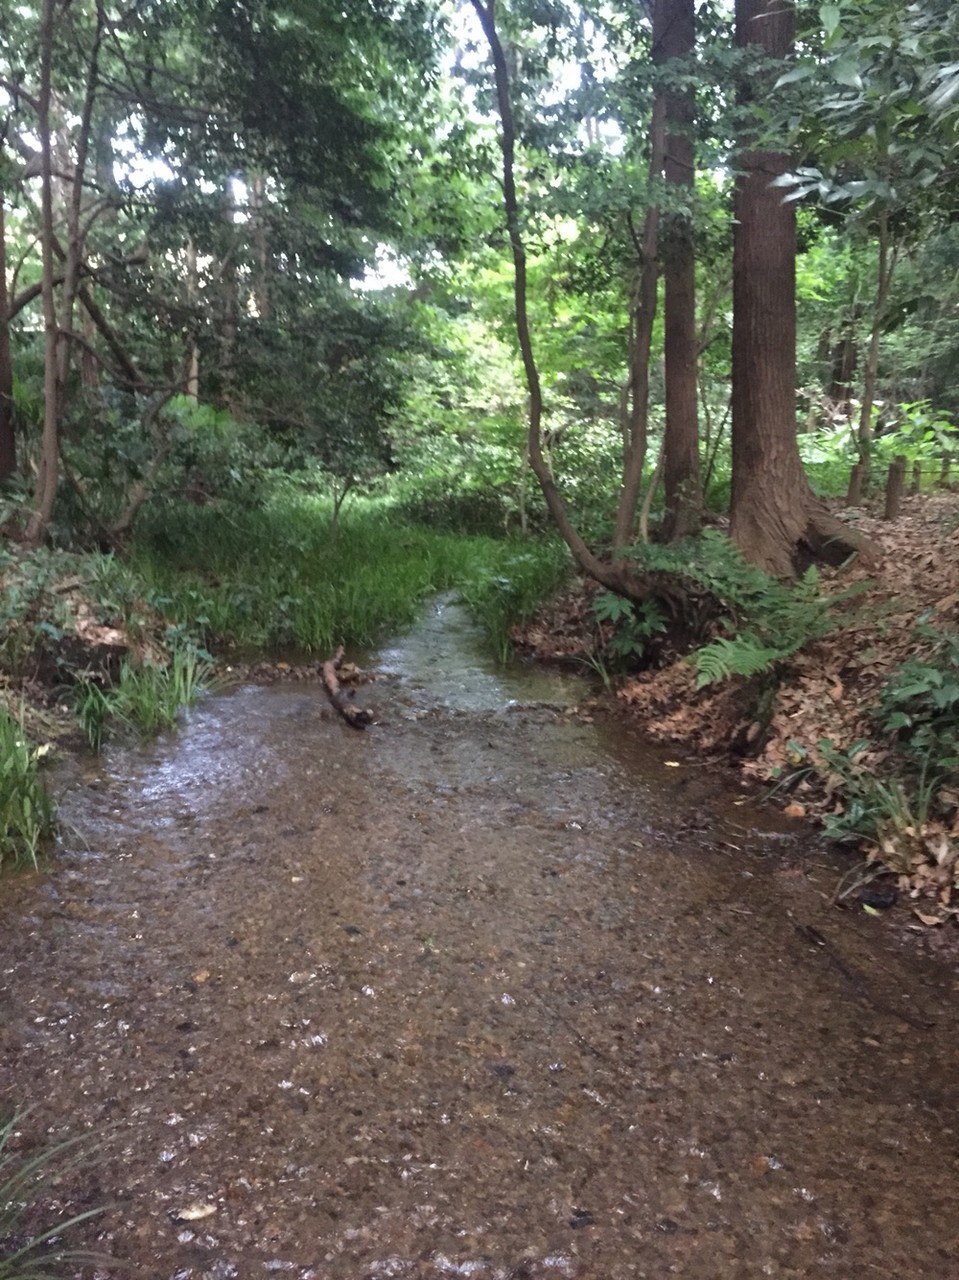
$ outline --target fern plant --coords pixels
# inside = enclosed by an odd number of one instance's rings
[[[744,633],[732,638],[722,637],[698,649],[690,657],[697,669],[697,688],[724,681],[735,675],[746,677],[761,673],[788,655],[779,648],[762,645],[754,634]]]
[[[688,658],[697,668],[697,688],[734,677],[760,674],[791,657],[810,642],[850,622],[849,614],[843,615],[837,607],[866,588],[860,583],[837,594],[824,593],[819,572],[812,566],[798,582],[784,582],[749,564],[725,534],[709,529],[698,538],[668,547],[647,544],[635,550],[646,572],[677,575],[692,582],[718,603],[720,613],[719,628],[726,633],[699,648]]]

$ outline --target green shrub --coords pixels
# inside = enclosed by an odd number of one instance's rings
[[[723,633],[691,654],[689,660],[696,666],[698,688],[736,676],[751,676],[767,670],[795,655],[805,644],[851,622],[850,614],[839,607],[866,588],[864,583],[837,593],[824,593],[818,571],[812,566],[798,583],[774,578],[748,563],[726,535],[712,529],[697,537],[669,547],[649,543],[633,551],[646,571],[679,576],[702,589],[705,607],[719,608],[718,627]]]
[[[942,775],[959,770],[959,634],[940,632],[926,622],[917,627],[918,637],[932,644],[925,656],[908,658],[887,683],[880,696],[878,714],[882,728],[893,736],[901,751],[913,765]]]
[[[26,739],[22,723],[14,719],[4,708],[0,706],[0,867],[28,864],[36,867],[41,845],[53,832],[53,808],[41,775],[41,762],[46,748],[32,746]]]
[[[562,543],[546,540],[513,544],[497,561],[494,569],[476,569],[460,590],[461,597],[483,628],[493,651],[500,661],[508,660],[512,650],[510,632],[512,625],[526,620],[545,599],[556,590],[569,571],[569,558]]]

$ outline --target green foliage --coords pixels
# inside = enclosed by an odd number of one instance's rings
[[[892,735],[898,746],[914,766],[939,777],[959,770],[959,635],[939,631],[927,623],[919,625],[918,635],[931,645],[923,657],[912,657],[906,660],[884,687],[879,700],[878,715],[882,728]]]
[[[64,598],[64,584],[74,577],[83,581],[89,573],[82,558],[40,547],[32,551],[0,546],[0,664],[9,674],[20,675],[31,664],[36,664],[43,652],[56,647],[70,623],[68,608]]]
[[[464,589],[482,577],[507,576],[518,584],[524,580],[525,566],[513,542],[440,533],[400,520],[389,502],[361,498],[344,514],[336,531],[331,528],[331,502],[287,486],[276,489],[262,509],[181,506],[172,520],[147,512],[132,550],[132,564],[145,581],[149,598],[210,648],[220,651],[282,650],[329,655],[342,642],[355,649],[368,647],[415,619],[420,602],[431,593],[452,588]]]
[[[794,655],[806,644],[849,621],[837,608],[865,587],[860,586],[835,594],[824,594],[817,570],[812,566],[797,584],[771,577],[747,562],[726,535],[708,529],[700,537],[672,546],[648,544],[632,552],[647,571],[677,575],[699,586],[719,604],[722,614],[718,625],[727,632],[695,651],[689,659],[696,667],[698,688],[737,675],[755,675]]]
[[[22,1118],[15,1115],[0,1124],[0,1280],[56,1280],[66,1274],[64,1267],[76,1268],[109,1261],[94,1255],[66,1249],[61,1236],[75,1225],[99,1214],[103,1210],[93,1209],[41,1228],[28,1228],[28,1216],[43,1192],[54,1184],[65,1163],[65,1158],[72,1152],[71,1161],[75,1161],[85,1144],[83,1139],[75,1139],[53,1145],[32,1156],[24,1156],[16,1148],[17,1127]]]
[[[818,743],[818,753],[830,775],[829,784],[840,802],[823,820],[824,831],[829,838],[842,842],[861,843],[865,841],[878,845],[883,864],[891,871],[908,875],[913,869],[911,855],[935,810],[938,779],[923,768],[915,784],[895,777],[885,782],[861,758],[872,744],[863,739],[843,751],[828,739]]]
[[[666,621],[661,610],[654,600],[648,600],[637,603],[628,601],[610,592],[601,592],[594,598],[592,609],[597,622],[613,624],[613,632],[602,648],[621,664],[641,660],[646,654],[651,638],[666,631]]]
[[[734,676],[748,677],[770,669],[775,664],[792,655],[804,642],[804,638],[795,644],[784,646],[762,646],[754,634],[742,633],[731,639],[722,637],[698,649],[692,659],[697,669],[697,688],[724,681]]]
[[[138,664],[128,659],[122,663],[116,684],[108,687],[90,676],[81,675],[73,689],[74,708],[82,730],[91,748],[100,751],[107,727],[112,722],[133,727],[147,735],[174,728],[181,709],[192,705],[213,683],[213,664],[192,647],[177,647],[167,665],[148,663]]]
[[[484,629],[492,649],[500,661],[506,661],[512,653],[510,634],[511,627],[528,619],[542,602],[557,589],[569,571],[569,557],[563,544],[555,540],[504,545],[494,568],[475,570],[460,592],[462,598]]]
[[[46,748],[33,746],[26,740],[22,718],[15,720],[4,707],[0,706],[0,868],[27,864],[36,867],[39,853],[44,842],[52,833],[54,824],[53,809],[41,773],[41,762]],[[2,1220],[3,1199],[0,1187],[0,1224]]]
[[[112,713],[122,720],[134,725],[147,735],[174,727],[180,709],[192,705],[208,686],[213,669],[197,652],[184,648],[174,651],[169,665],[123,663],[116,687],[108,695]]]
[[[101,748],[106,727],[112,710],[110,697],[99,682],[86,675],[81,675],[74,686],[73,695],[74,710],[81,729],[89,745],[94,752],[99,753]]]

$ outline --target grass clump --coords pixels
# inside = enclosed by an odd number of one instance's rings
[[[92,750],[99,751],[109,723],[115,722],[129,726],[149,735],[173,728],[181,708],[192,706],[213,682],[212,662],[193,648],[174,649],[168,664],[139,663],[126,659],[122,662],[116,685],[106,687],[92,676],[81,676],[74,688],[74,708],[80,726]]]
[[[0,868],[10,867],[37,866],[39,852],[45,840],[52,834],[54,823],[53,807],[41,775],[41,762],[46,748],[31,746],[24,733],[22,719],[18,720],[0,705]]]
[[[100,1213],[101,1209],[92,1209],[35,1231],[28,1227],[27,1219],[40,1194],[54,1179],[56,1170],[67,1153],[82,1144],[83,1139],[73,1139],[50,1147],[33,1156],[23,1156],[13,1147],[20,1118],[15,1115],[0,1124],[0,1280],[57,1280],[65,1274],[64,1267],[107,1261],[90,1254],[64,1249],[62,1237],[71,1227]]]

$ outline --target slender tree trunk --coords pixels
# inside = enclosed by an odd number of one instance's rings
[[[493,0],[471,0],[489,44],[494,67],[497,102],[501,123],[504,207],[514,269],[514,317],[529,398],[527,446],[530,464],[539,482],[552,517],[580,567],[591,576],[598,577],[603,571],[603,564],[591,552],[574,527],[562,497],[557,489],[543,452],[542,429],[543,401],[540,377],[532,343],[527,304],[527,265],[525,247],[521,231],[515,177],[516,132],[511,100],[509,74],[504,50],[496,28]]]
[[[59,417],[57,364],[59,335],[54,294],[54,247],[52,146],[50,118],[53,40],[55,20],[55,0],[43,0],[40,31],[40,90],[38,100],[38,126],[41,148],[41,207],[42,293],[44,324],[44,411],[41,450],[32,511],[24,534],[28,543],[38,543],[45,533],[53,511],[58,481]]]
[[[783,201],[782,190],[770,184],[790,168],[788,156],[775,151],[747,149],[739,156],[740,173],[735,200],[732,380],[732,475],[731,535],[746,557],[772,574],[791,577],[811,558],[840,563],[856,550],[868,555],[870,544],[831,515],[812,492],[799,455],[796,434],[795,371],[795,204]],[[758,44],[773,58],[784,58],[793,51],[794,6],[786,0],[736,0],[736,37],[739,47]]]
[[[15,473],[17,468],[17,456],[13,409],[13,382],[10,340],[10,324],[7,276],[4,192],[0,188],[0,480],[7,479]]]
[[[626,560],[607,562],[600,559],[591,551],[574,525],[544,457],[542,433],[543,401],[541,384],[533,347],[527,305],[527,265],[525,247],[521,231],[515,176],[516,129],[511,100],[509,71],[504,50],[496,28],[494,0],[470,0],[489,44],[494,70],[497,105],[501,123],[501,147],[503,162],[503,203],[511,249],[514,277],[514,319],[529,396],[527,441],[530,465],[538,480],[551,516],[580,569],[600,584],[634,599],[641,599],[666,593],[639,579]]]
[[[631,322],[631,339],[629,355],[628,404],[625,432],[624,476],[614,524],[613,546],[618,552],[628,546],[633,537],[646,457],[648,434],[649,374],[653,331],[657,309],[659,268],[658,258],[660,211],[658,203],[651,203],[645,212],[642,236],[638,239],[639,265]],[[649,170],[651,184],[658,180],[663,169],[665,137],[665,103],[661,94],[657,94],[653,106],[650,133],[651,152]],[[658,11],[664,0],[657,0]]]
[[[701,524],[702,506],[697,395],[698,345],[696,321],[695,256],[690,215],[672,212],[664,220],[662,244],[664,287],[664,346],[666,421],[663,452],[663,476],[666,512],[660,535],[668,540],[680,539],[697,531]],[[668,89],[665,95],[666,130],[664,164],[664,179],[680,198],[691,204],[694,190],[694,147],[691,133],[694,117],[694,103],[690,92]],[[666,62],[691,55],[694,46],[695,24],[694,0],[660,0],[655,10],[659,20],[654,26],[654,60]]]
[[[94,105],[99,81],[99,59],[105,24],[105,13],[101,2],[96,4],[96,26],[88,65],[83,105],[77,135],[76,148],[66,212],[66,230],[65,255],[60,310],[60,328],[57,367],[57,375],[61,399],[66,384],[70,360],[75,307],[84,253],[86,230],[83,221],[83,197]]]
[[[195,402],[198,401],[200,368],[199,349],[196,333],[197,317],[193,318],[187,340],[186,377],[185,381],[186,395]],[[199,304],[198,268],[196,247],[192,236],[188,235],[186,246],[186,291],[191,307],[196,310]]]
[[[864,371],[863,392],[857,440],[859,459],[863,466],[866,487],[869,483],[872,455],[872,444],[874,432],[873,419],[883,323],[897,257],[890,235],[888,210],[884,208],[879,211],[877,245],[878,254],[875,297],[870,335]]]
[[[224,195],[222,215],[231,232],[227,249],[219,268],[221,309],[220,332],[220,372],[222,384],[221,400],[227,409],[235,410],[237,400],[237,347],[239,320],[239,288],[235,257],[236,225],[235,221],[236,211],[232,192],[228,184]]]
[[[254,292],[257,314],[262,321],[270,319],[272,312],[272,301],[270,291],[270,254],[266,218],[268,206],[266,195],[266,180],[263,172],[254,172],[248,176],[250,208],[250,231],[255,262]]]

